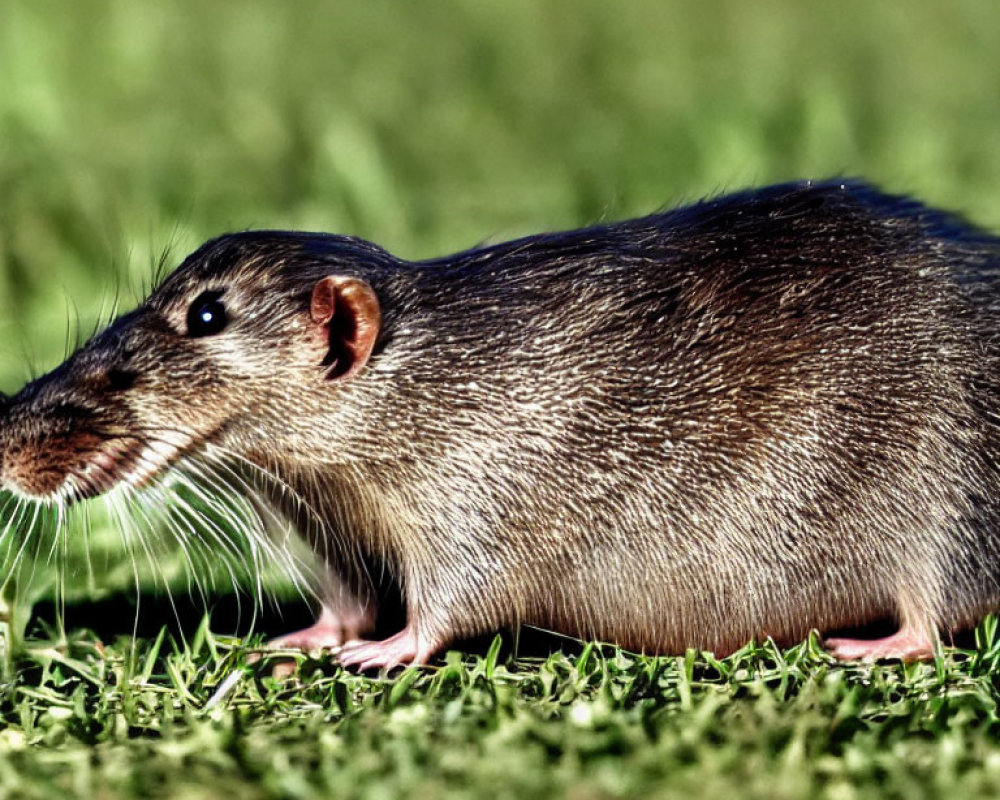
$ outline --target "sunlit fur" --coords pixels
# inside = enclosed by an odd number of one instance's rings
[[[385,578],[401,586],[412,625],[433,645],[507,624],[527,623],[659,653],[695,646],[726,652],[755,636],[791,642],[806,634],[891,617],[948,633],[969,624],[998,602],[998,524],[997,241],[912,201],[884,196],[859,183],[774,186],[620,224],[529,238],[422,263],[405,263],[366,241],[318,234],[252,231],[212,240],[189,258],[143,302],[10,402],[5,409],[3,480],[58,507],[117,485],[107,501],[124,528],[172,530],[197,576],[196,549],[244,564],[252,576],[276,561],[305,584],[322,585],[327,605],[344,610],[372,603]],[[308,314],[312,286],[326,275],[361,277],[379,298],[383,324],[371,359],[355,378],[330,381],[321,365],[327,347]],[[219,335],[193,339],[183,329],[188,305],[204,290],[219,290],[231,322]],[[284,519],[296,525],[329,569],[327,578],[311,576],[278,535]],[[9,530],[30,530],[38,505],[13,500]]]

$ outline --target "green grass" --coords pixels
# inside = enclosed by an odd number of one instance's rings
[[[1000,790],[996,675],[1000,646],[993,624],[981,628],[977,650],[956,651],[936,663],[874,667],[837,665],[812,642],[783,652],[770,647],[748,647],[722,662],[706,656],[643,658],[611,649],[506,662],[497,659],[499,639],[484,657],[451,652],[434,670],[411,669],[388,681],[346,673],[330,663],[305,660],[300,665],[301,683],[275,682],[266,662],[247,668],[243,649],[215,638],[205,627],[183,648],[163,636],[153,641],[121,641],[105,651],[83,636],[61,652],[38,652],[0,706],[7,728],[0,735],[8,759],[0,764],[0,787],[28,797],[415,797],[521,798],[528,797],[856,797],[995,796]],[[234,673],[239,681],[223,699],[212,701],[221,682]]]
[[[561,1],[364,3],[78,0],[0,5],[0,391],[15,391],[29,375],[57,365],[77,330],[89,332],[120,287],[124,305],[132,303],[165,249],[171,264],[212,234],[247,227],[322,229],[365,236],[408,258],[433,256],[488,240],[644,213],[725,189],[801,177],[859,174],[1000,229],[1000,9],[978,0],[895,4],[720,0],[685,3]],[[810,645],[784,652],[750,648],[721,663],[702,657],[643,659],[611,651],[508,661],[451,653],[441,665],[388,682],[345,674],[329,663],[306,663],[303,685],[276,684],[246,664],[245,648],[203,628],[189,640],[98,637],[77,624],[60,633],[52,615],[36,620],[29,648],[0,690],[0,796],[346,797],[649,796],[869,797],[996,796],[1000,791],[995,624],[980,627],[978,650],[952,652],[936,665],[837,666]],[[60,584],[70,611],[97,597],[127,605],[132,566],[113,528],[96,516],[87,540],[78,524],[69,529],[62,584],[43,551],[1,596],[0,617],[53,598]],[[207,699],[234,669],[246,676],[209,710]],[[186,583],[180,560],[164,557],[163,568],[177,591]]]

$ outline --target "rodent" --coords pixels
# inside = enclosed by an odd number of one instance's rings
[[[526,238],[423,262],[407,262],[366,241],[345,236],[269,231],[228,234],[204,244],[137,306],[3,405],[1,479],[6,488],[43,501],[69,503],[127,484],[155,481],[181,458],[195,461],[211,446],[274,476],[270,501],[312,517],[311,542],[330,568],[317,625],[277,640],[287,646],[338,648],[342,663],[364,667],[424,662],[453,639],[523,623],[650,653],[676,653],[693,646],[725,655],[755,637],[790,644],[808,635],[892,617],[899,629],[884,640],[828,639],[830,651],[843,658],[929,658],[942,640],[1000,605],[1000,365],[998,361],[1000,240],[940,211],[855,181],[797,182],[731,194],[640,219]],[[382,641],[364,641],[375,619],[372,571],[353,562],[383,569],[399,586],[408,612],[404,630]]]

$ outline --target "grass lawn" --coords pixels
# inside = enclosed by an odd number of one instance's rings
[[[0,4],[0,390],[8,392],[59,362],[70,344],[106,318],[117,292],[126,308],[144,289],[161,257],[171,265],[212,234],[252,227],[314,229],[361,235],[405,257],[430,257],[482,242],[648,212],[727,189],[794,178],[860,175],[1000,229],[1000,8],[979,1],[805,4],[789,0],[676,2],[330,3],[79,1]],[[1,539],[0,621],[24,650],[5,648],[0,700],[0,797],[634,797],[991,797],[1000,794],[996,667],[1000,646],[995,619],[936,664],[836,665],[813,641],[787,651],[752,646],[721,662],[701,654],[655,659],[584,645],[515,658],[487,641],[389,681],[342,672],[329,662],[303,661],[299,683],[275,683],[265,662],[252,665],[226,614],[202,620],[202,603],[180,603],[184,624],[172,626],[163,586],[182,597],[189,577],[183,559],[166,551],[136,581],[129,550],[96,507],[88,526],[75,517],[53,557],[40,535],[13,569],[25,531],[9,529]],[[250,643],[286,627],[265,617]]]
[[[475,658],[452,651],[435,670],[409,670],[390,681],[360,677],[312,660],[300,665],[301,684],[276,683],[262,667],[246,669],[244,650],[214,637],[204,627],[183,647],[159,637],[100,650],[84,636],[63,651],[38,653],[4,702],[0,786],[26,797],[414,797],[514,798],[564,796],[576,798],[636,797],[891,798],[995,796],[1000,789],[996,679],[1000,645],[993,626],[981,628],[978,650],[956,652],[938,663],[869,667],[835,665],[813,642],[785,651],[749,647],[721,662],[709,657],[643,658],[612,650],[498,662],[495,647]],[[221,702],[211,699],[230,675],[239,681]]]

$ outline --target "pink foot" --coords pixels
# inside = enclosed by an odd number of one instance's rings
[[[426,663],[437,648],[438,644],[430,644],[420,639],[412,625],[408,625],[402,631],[382,641],[359,640],[348,643],[342,647],[337,657],[342,666],[356,666],[361,671],[373,668],[389,669],[401,665]]]
[[[271,640],[267,644],[268,649],[299,649],[306,651],[330,650],[340,647],[344,642],[357,639],[362,630],[370,627],[369,620],[363,615],[348,617],[341,616],[324,606],[316,622],[310,627],[281,636]]]
[[[826,639],[824,643],[826,649],[836,658],[844,660],[859,660],[871,662],[881,659],[900,659],[906,661],[930,659],[934,657],[936,641],[925,629],[905,625],[897,633],[884,638],[869,640],[838,638]]]

